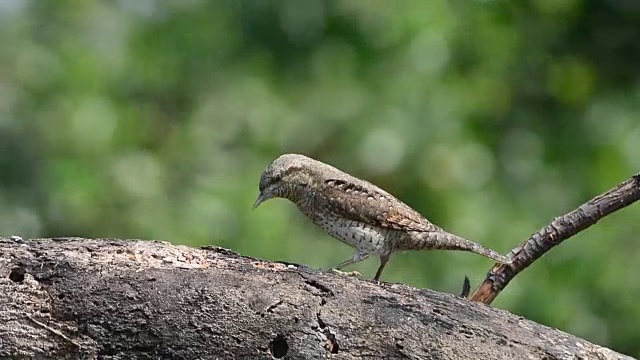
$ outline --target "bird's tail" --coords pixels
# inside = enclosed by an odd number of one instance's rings
[[[415,250],[422,249],[431,249],[456,250],[472,252],[487,257],[504,264],[510,264],[513,262],[509,258],[483,246],[474,242],[444,231],[434,231],[432,232],[425,232],[419,233],[417,237],[419,240],[416,245]]]

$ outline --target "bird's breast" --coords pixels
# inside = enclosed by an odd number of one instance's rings
[[[331,212],[313,212],[315,213],[306,215],[318,226],[337,239],[363,252],[370,253],[374,253],[385,252],[389,242],[388,237],[389,237],[388,230],[369,224],[358,221],[351,220]]]

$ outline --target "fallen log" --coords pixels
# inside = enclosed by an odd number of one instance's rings
[[[0,238],[0,359],[40,358],[100,359],[318,359],[322,358],[351,359],[369,358],[408,359],[632,359],[624,355],[498,309],[449,294],[397,284],[385,284],[289,264],[275,263],[247,257],[216,247],[197,249],[154,241],[73,238],[24,240]]]

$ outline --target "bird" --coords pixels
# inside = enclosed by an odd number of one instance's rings
[[[285,198],[294,203],[300,211],[316,225],[338,240],[354,248],[354,253],[352,257],[336,265],[331,269],[339,270],[367,259],[372,255],[378,255],[380,263],[373,280],[378,281],[392,253],[408,250],[428,250],[433,249],[466,251],[476,253],[504,264],[511,264],[509,258],[479,244],[448,232],[433,224],[418,212],[389,193],[371,183],[348,174],[332,166],[307,156],[299,154],[284,154],[274,159],[264,170],[259,179],[259,194],[253,206],[254,210],[267,200],[275,198]]]

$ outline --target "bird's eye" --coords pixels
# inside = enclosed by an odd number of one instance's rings
[[[260,181],[259,186],[259,190],[261,191],[265,189],[271,185],[275,184],[281,181],[281,175],[274,175],[276,174],[269,176],[263,176]]]

